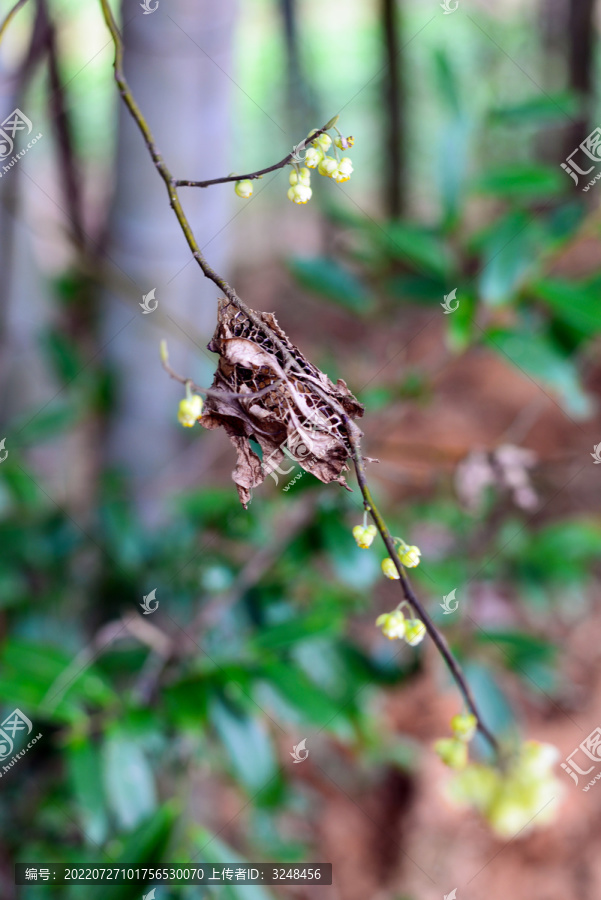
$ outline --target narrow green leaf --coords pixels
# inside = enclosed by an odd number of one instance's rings
[[[157,800],[153,776],[150,766],[140,746],[126,732],[116,731],[107,737],[103,750],[103,772],[105,789],[109,804],[116,816],[121,828],[131,831],[156,810]]]

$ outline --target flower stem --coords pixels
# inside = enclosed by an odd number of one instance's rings
[[[383,517],[375,503],[367,482],[364,463],[357,434],[349,419],[345,415],[345,424],[352,451],[353,461],[358,483],[363,497],[365,510],[370,514],[396,567],[404,595],[410,606],[418,613],[435,645],[448,667],[471,713],[476,717],[478,730],[490,745],[498,758],[500,755],[500,748],[496,738],[484,723],[473,696],[471,689],[459,664],[453,655],[443,635],[438,629],[415,593],[397,554],[394,541]]]

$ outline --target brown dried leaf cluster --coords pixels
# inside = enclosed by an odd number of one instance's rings
[[[326,375],[306,360],[291,342],[270,313],[255,313],[266,329],[257,326],[242,312],[223,299],[219,301],[218,324],[208,348],[221,356],[211,388],[230,393],[229,397],[209,396],[200,423],[207,428],[224,427],[237,452],[237,463],[232,475],[242,503],[246,507],[250,499],[252,488],[262,483],[283,461],[285,447],[305,470],[325,483],[336,481],[347,487],[342,472],[348,469],[347,461],[350,451],[345,427],[336,406],[341,407],[350,419],[362,416],[364,409],[340,379],[335,386]],[[273,342],[274,334],[303,371],[291,370],[283,353]],[[250,443],[251,437],[260,445],[263,456],[262,462]]]

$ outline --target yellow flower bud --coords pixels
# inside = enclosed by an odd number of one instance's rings
[[[403,565],[410,568],[415,567],[420,563],[421,550],[416,546],[412,545],[413,546],[402,546],[398,551],[399,558]]]
[[[405,619],[403,614],[399,609],[392,612],[380,615],[376,620],[376,626],[381,628],[384,635],[389,639],[402,638],[405,634]]]
[[[384,574],[387,578],[394,580],[398,580],[400,576],[392,559],[390,558],[386,558],[381,562],[381,567]]]
[[[377,533],[377,529],[374,525],[370,525],[364,528],[362,525],[358,525],[353,528],[352,533],[358,546],[363,549],[366,549],[370,547]]]
[[[306,166],[310,168],[316,168],[321,161],[324,157],[323,151],[319,148],[309,147],[306,152],[304,161]]]
[[[235,193],[240,197],[246,199],[252,196],[253,191],[253,187],[251,179],[245,179],[235,183]]]
[[[337,169],[337,164],[335,159],[326,156],[319,162],[318,166],[318,170],[319,174],[330,178]]]
[[[313,194],[311,188],[304,184],[299,183],[289,188],[287,195],[290,200],[298,204],[306,204]]]
[[[468,758],[468,754],[467,745],[462,741],[456,738],[444,738],[435,742],[434,749],[444,764],[454,769],[464,769],[467,764]]]
[[[330,136],[326,133],[323,133],[313,141],[313,146],[317,146],[321,148],[325,152],[327,152],[331,146],[332,140]]]
[[[336,172],[331,176],[338,182],[344,182],[349,180],[353,170],[352,160],[348,157],[342,157],[338,164]]]
[[[423,639],[426,633],[426,628],[423,622],[418,619],[408,619],[406,625],[405,640],[412,646],[419,644]]]
[[[342,150],[350,149],[354,143],[354,137],[351,136],[347,137],[343,137],[338,135],[334,138],[334,142],[337,147]]]
[[[292,187],[293,186],[297,184],[299,179],[298,174],[296,170],[292,170],[289,175],[289,183]]]
[[[308,186],[310,185],[310,180],[311,174],[308,168],[302,167],[299,173],[299,182],[305,185]]]
[[[194,394],[189,397],[182,399],[179,404],[178,413],[178,421],[185,427],[192,427],[202,414],[203,403],[202,398],[198,395]]]
[[[455,737],[466,742],[471,741],[475,734],[477,725],[477,718],[472,714],[466,714],[464,715],[455,715],[451,720],[451,727]]]

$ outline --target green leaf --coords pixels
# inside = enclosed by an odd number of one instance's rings
[[[308,259],[294,258],[288,260],[287,264],[291,273],[302,287],[357,313],[363,313],[370,309],[372,304],[366,289],[358,277],[353,274],[336,260],[326,257],[316,257]]]
[[[475,638],[482,644],[494,645],[499,651],[503,664],[518,675],[528,689],[544,693],[555,690],[558,682],[558,676],[555,670],[554,665],[557,655],[557,647],[546,640],[524,632],[512,631],[496,631],[486,632],[480,631]]]
[[[513,127],[523,125],[531,128],[555,122],[564,123],[566,117],[575,116],[578,112],[581,105],[578,99],[572,92],[558,92],[553,94],[539,94],[533,97],[515,104],[500,106],[491,110],[489,114],[491,123],[506,125]]]
[[[246,866],[248,862],[245,857],[203,828],[195,827],[193,834],[196,852],[193,859],[198,860],[198,865],[207,864],[220,867],[226,864],[236,863],[241,866]],[[260,885],[236,885],[235,880],[230,884],[219,885],[218,896],[224,900],[275,900],[273,893],[267,890]]]
[[[109,804],[116,816],[121,828],[129,831],[133,829],[156,810],[157,800],[153,775],[149,764],[140,746],[127,732],[117,730],[107,736],[103,749],[103,773],[105,789]]]
[[[442,98],[450,113],[457,117],[461,111],[461,99],[459,86],[456,71],[452,63],[452,57],[445,50],[437,49],[433,53],[434,72],[438,93]]]
[[[67,337],[61,332],[55,329],[49,329],[43,337],[43,348],[57,376],[63,384],[68,384],[83,370],[84,364],[78,349],[74,342]]]
[[[473,187],[476,191],[512,199],[530,200],[537,199],[545,199],[565,193],[566,187],[562,172],[556,167],[547,166],[531,163],[516,163],[492,170],[475,180]]]
[[[485,723],[490,730],[497,736],[510,733],[515,729],[515,720],[510,704],[501,687],[494,672],[488,665],[474,661],[466,660],[463,665],[465,675],[474,695],[477,707],[482,710]],[[475,740],[476,745],[482,754],[491,755],[491,749],[486,741],[478,734]]]
[[[164,805],[125,838],[115,858],[111,859],[111,864],[117,865],[132,864],[136,867],[155,867],[167,861],[167,852],[178,816],[174,805]],[[127,884],[110,886],[110,896],[106,886],[98,889],[98,900],[104,900],[108,896],[113,900],[140,900],[144,892],[140,887]],[[93,894],[87,886],[81,900],[88,900]]]
[[[81,419],[82,410],[75,402],[52,405],[34,413],[28,412],[19,417],[17,421],[13,422],[13,427],[18,434],[19,445],[25,446],[42,442],[63,434],[72,428]]]
[[[74,742],[67,746],[65,753],[69,776],[73,789],[83,833],[87,842],[94,845],[103,844],[108,834],[108,823],[105,798],[101,777],[101,760],[99,750],[87,739]]]
[[[392,222],[381,225],[374,223],[366,223],[367,232],[371,238],[386,254],[394,259],[400,260],[421,272],[435,277],[444,281],[451,266],[451,254],[439,236],[428,230],[405,222]]]
[[[532,285],[532,293],[540,299],[550,308],[557,318],[588,336],[601,332],[601,307],[598,288],[588,286],[580,282],[565,281],[560,279],[542,279]]]
[[[251,646],[255,651],[280,649],[285,648],[318,635],[328,635],[340,631],[340,617],[335,617],[329,612],[321,612],[317,611],[307,616],[293,619],[270,626],[264,626],[258,634],[254,636],[251,642]]]
[[[532,223],[524,212],[513,212],[497,223],[489,233],[482,249],[483,255],[483,266],[479,280],[479,292],[485,304],[492,307],[511,302],[519,289],[522,281],[533,264],[538,254],[542,239],[540,228],[536,222]]]
[[[115,694],[100,675],[98,669],[75,660],[73,656],[52,646],[22,640],[14,638],[8,641],[3,648],[0,675],[0,698],[17,705],[21,703],[42,715],[61,721],[72,721],[81,717],[86,706],[103,706],[115,701]]]
[[[447,344],[454,353],[461,353],[465,351],[472,341],[474,328],[474,322],[476,307],[475,297],[463,294],[459,299],[459,305],[453,313],[448,315],[448,319]]]
[[[314,684],[299,668],[285,663],[274,662],[265,664],[262,669],[264,677],[268,680],[287,702],[299,711],[307,723],[323,727],[327,726],[334,727],[336,718],[342,715],[344,717],[348,711],[343,708],[343,703],[334,701]]]
[[[445,283],[441,280],[425,277],[419,274],[408,273],[392,276],[384,281],[384,289],[393,297],[398,297],[405,301],[428,304],[441,303],[446,287]]]
[[[180,728],[189,728],[197,731],[206,722],[208,713],[208,679],[204,677],[196,677],[192,676],[165,687],[162,692],[162,699],[165,704],[170,719]]]
[[[228,754],[236,776],[248,791],[253,794],[265,787],[272,781],[278,770],[270,736],[263,722],[258,718],[234,709],[232,705],[218,697],[214,697],[210,703],[210,718]]]
[[[557,395],[564,409],[573,417],[583,419],[590,415],[592,410],[591,400],[582,390],[575,365],[558,350],[551,340],[541,335],[514,332],[499,330],[493,330],[486,335],[485,342],[528,375],[544,389],[551,388]]]

